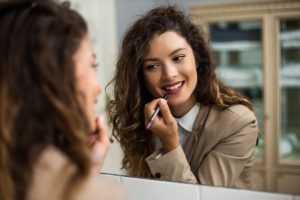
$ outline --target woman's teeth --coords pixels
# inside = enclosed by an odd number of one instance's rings
[[[175,85],[168,87],[163,87],[167,90],[175,90],[180,87],[182,86],[183,82],[179,83]]]

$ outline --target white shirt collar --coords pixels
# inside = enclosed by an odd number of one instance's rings
[[[192,132],[193,125],[197,115],[200,109],[200,106],[197,102],[192,108],[192,109],[185,114],[185,115],[180,118],[175,118],[175,119],[179,125],[187,131],[190,132]]]

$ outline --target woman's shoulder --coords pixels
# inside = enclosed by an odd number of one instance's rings
[[[206,126],[206,130],[210,133],[209,135],[214,138],[225,138],[236,135],[240,134],[245,136],[245,138],[251,137],[251,140],[256,140],[258,132],[258,124],[255,115],[252,110],[243,105],[233,105],[226,108],[220,108],[214,105],[211,108],[209,116],[207,120]],[[257,134],[248,134],[249,132],[253,132]]]
[[[244,105],[240,104],[235,104],[237,105],[232,105],[226,108],[221,108],[215,105],[212,106],[211,111],[213,113],[221,117],[227,118],[232,118],[234,119],[244,117],[250,119],[256,119],[254,112]]]
[[[224,132],[227,130],[236,131],[246,126],[257,126],[257,120],[255,115],[252,110],[243,105],[233,105],[226,108],[221,108],[215,105],[212,105],[210,111],[209,116],[207,120],[207,127],[213,128],[218,130],[218,132]]]
[[[35,163],[36,168],[41,169],[50,170],[53,172],[59,171],[63,166],[67,165],[71,165],[71,163],[69,159],[62,151],[57,148],[53,146],[48,146],[41,152],[36,161],[36,165]],[[75,166],[72,167],[74,171],[75,170]]]
[[[56,148],[52,146],[48,147],[41,153],[36,162],[33,169],[33,177],[29,189],[28,195],[29,199],[33,200],[42,199],[63,199],[62,196],[64,194],[64,190],[69,182],[70,178],[76,173],[76,167],[63,152]],[[123,188],[120,184],[115,181],[111,180],[96,174],[90,174],[87,178],[82,185],[78,190],[76,195],[76,199],[92,199],[106,199],[119,200],[124,199],[123,197],[125,193]],[[114,190],[116,192],[111,192]]]
[[[58,149],[54,147],[50,146],[43,150],[38,157],[33,166],[32,179],[28,189],[28,199],[34,200],[41,199],[61,199],[64,192],[63,189],[67,183],[69,177],[76,172],[76,168],[70,161],[66,155]]]

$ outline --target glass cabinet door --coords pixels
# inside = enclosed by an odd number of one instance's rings
[[[279,21],[280,25],[280,42],[280,77],[280,87],[281,127],[280,154],[280,160],[293,160],[300,161],[300,18],[291,18],[289,19],[282,19]]]
[[[253,103],[255,110],[254,110],[258,120],[260,130],[263,132],[264,126],[264,121],[263,90],[263,71],[262,38],[262,25],[261,21],[243,21],[239,22],[221,22],[209,24],[210,39],[211,41],[217,65],[217,72],[222,81],[227,85],[236,89],[241,93],[249,98],[249,100]],[[264,154],[264,142],[261,136],[256,151],[256,158],[262,158]]]

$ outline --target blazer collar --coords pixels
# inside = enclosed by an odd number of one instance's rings
[[[196,103],[185,115],[180,118],[175,118],[175,119],[180,126],[184,129],[190,133],[192,132],[194,123],[198,113],[199,113],[200,108],[200,104],[198,103]]]

